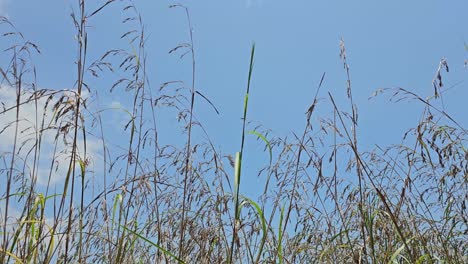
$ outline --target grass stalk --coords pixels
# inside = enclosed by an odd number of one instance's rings
[[[249,97],[251,80],[253,69],[254,64],[255,48],[255,44],[252,44],[249,68],[246,92],[244,97],[243,118],[243,123],[241,135],[241,140],[240,151],[236,153],[235,166],[234,201],[234,212],[233,229],[233,233],[231,243],[229,259],[228,263],[233,263],[233,259],[235,254],[235,242],[238,238],[238,234],[240,223],[239,224],[240,219],[239,200],[241,179],[242,159],[243,152],[244,148],[245,137],[246,131],[246,123],[248,107],[248,103]]]

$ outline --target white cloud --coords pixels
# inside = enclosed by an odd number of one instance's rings
[[[24,173],[28,174],[31,169],[33,156],[29,152],[36,143],[36,134],[42,131],[41,138],[41,150],[37,178],[37,184],[45,186],[49,181],[50,176],[50,184],[60,183],[66,176],[69,165],[71,149],[71,145],[66,143],[67,139],[71,144],[71,136],[61,133],[58,139],[56,140],[57,131],[62,131],[63,128],[56,128],[61,124],[54,122],[57,112],[53,111],[52,107],[60,95],[68,96],[64,99],[72,105],[74,100],[74,92],[70,90],[57,94],[52,100],[48,101],[48,96],[44,96],[37,100],[37,106],[34,100],[28,103],[24,103],[20,107],[18,122],[18,133],[16,133],[16,90],[8,86],[0,86],[0,156],[11,156],[15,140],[15,134],[17,135],[16,142],[16,154],[20,163],[18,167],[24,167],[30,169]],[[93,164],[100,163],[102,160],[99,146],[102,146],[99,140],[88,136],[86,144],[87,148],[87,160]],[[78,154],[80,158],[84,151],[84,141],[78,140]],[[32,93],[27,92],[21,95],[21,102],[27,102]],[[41,124],[43,121],[46,129],[41,131]],[[84,93],[82,98],[86,98],[88,94]]]
[[[0,112],[5,112],[0,115],[0,131],[2,131],[0,141],[0,151],[10,150],[15,138],[15,130],[16,110],[14,109],[16,102],[16,93],[15,89],[7,86],[0,86],[0,100],[1,108]],[[18,137],[18,141],[26,140],[34,136],[29,128],[34,125],[35,116],[36,110],[35,105],[30,103],[20,106],[18,129],[19,132]],[[36,113],[41,116],[44,112],[41,106]],[[39,101],[39,107],[45,103],[40,101]],[[25,95],[23,95],[23,101],[27,99]]]

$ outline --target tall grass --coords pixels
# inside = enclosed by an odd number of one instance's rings
[[[36,79],[35,56],[41,56],[39,47],[22,35],[7,18],[1,17],[3,56],[10,58],[0,62],[1,81],[0,86],[0,174],[1,178],[0,213],[1,238],[0,263],[466,263],[468,259],[468,216],[466,202],[468,198],[468,152],[466,148],[467,130],[443,109],[444,84],[449,65],[445,59],[441,60],[433,80],[434,94],[426,98],[403,88],[386,88],[377,92],[390,95],[390,100],[418,102],[424,108],[419,119],[402,137],[401,144],[362,151],[358,129],[358,108],[353,98],[350,69],[343,40],[338,47],[347,82],[343,85],[350,106],[343,107],[337,104],[336,96],[323,91],[326,87],[325,73],[318,75],[318,85],[305,114],[305,126],[298,136],[293,130],[287,137],[277,137],[267,128],[252,125],[248,117],[249,102],[259,103],[264,98],[252,98],[250,92],[256,46],[251,47],[247,83],[241,115],[240,148],[233,159],[230,153],[221,153],[197,115],[199,107],[208,107],[218,113],[218,109],[198,87],[192,18],[187,7],[179,5],[170,6],[183,11],[189,32],[188,39],[168,52],[190,61],[190,84],[180,80],[169,80],[154,87],[147,69],[146,35],[143,19],[132,1],[106,1],[100,4],[78,0],[71,17],[76,33],[76,79],[71,90],[40,89]],[[121,39],[127,48],[111,47],[97,58],[89,56],[97,52],[87,30],[97,16],[110,11],[110,7],[119,7],[124,16]],[[246,137],[258,138],[269,159],[258,172],[260,185],[256,197],[246,197],[241,186],[246,182],[242,164],[257,160],[244,160]],[[161,120],[163,114],[177,115],[179,131],[164,125]],[[123,99],[119,106],[102,106],[102,99],[115,95]],[[160,141],[160,132],[171,133],[177,142]],[[318,116],[317,108],[328,110],[329,116]],[[119,122],[109,121],[114,114],[119,116]]]

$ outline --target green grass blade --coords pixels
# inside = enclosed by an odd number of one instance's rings
[[[157,248],[163,252],[165,254],[171,257],[177,261],[178,263],[185,264],[185,262],[169,251],[165,249],[157,244],[153,242],[147,238],[137,233],[123,225],[121,225],[122,228],[129,232],[130,232],[139,238],[151,245]]]
[[[277,251],[279,262],[281,264],[283,263],[283,256],[282,247],[283,229],[283,220],[284,216],[285,206],[282,206],[281,211],[280,220],[278,230],[278,246]]]
[[[253,63],[255,51],[255,43],[252,46],[250,62],[248,79],[246,93],[244,99],[243,125],[242,130],[241,144],[240,151],[236,153],[235,174],[235,180],[234,209],[235,219],[233,222],[233,232],[231,244],[230,254],[228,263],[232,263],[234,252],[235,242],[237,235],[238,230],[236,228],[240,214],[239,205],[240,182],[241,178],[241,169],[243,150],[245,140],[246,122],[248,106],[248,102],[250,87],[251,79],[253,68]]]
[[[262,238],[257,255],[255,263],[259,263],[260,261],[261,254],[263,253],[263,249],[267,238],[267,223],[262,210],[260,206],[254,201],[247,197],[243,196],[242,197],[243,199],[251,205],[252,205],[256,212],[262,225]],[[245,204],[243,203],[241,207]],[[240,212],[240,207],[239,210]]]
[[[255,135],[264,141],[268,148],[269,152],[269,163],[271,166],[272,160],[272,148],[270,143],[264,135],[254,130],[252,130],[247,133]]]

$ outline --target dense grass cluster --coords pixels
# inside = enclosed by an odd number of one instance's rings
[[[195,87],[196,67],[189,9],[179,5],[170,7],[184,12],[190,29],[187,43],[175,46],[171,52],[191,61],[191,84],[170,80],[156,88],[151,86],[146,69],[145,33],[141,17],[132,2],[110,0],[96,8],[88,8],[86,0],[79,0],[72,18],[76,31],[76,81],[71,90],[51,90],[38,88],[33,58],[41,49],[16,30],[11,20],[1,17],[2,44],[10,47],[2,52],[11,59],[1,62],[0,129],[0,191],[0,263],[468,263],[468,169],[467,130],[436,104],[440,99],[447,62],[442,59],[434,81],[435,95],[425,98],[402,88],[380,90],[398,100],[413,100],[425,107],[414,127],[403,136],[401,144],[364,151],[359,148],[358,113],[354,100],[344,41],[340,43],[340,57],[348,80],[345,86],[349,106],[337,105],[332,94],[321,89],[327,77],[323,74],[315,96],[303,119],[304,129],[287,137],[276,137],[267,129],[249,124],[248,109],[251,78],[255,77],[255,45],[246,57],[246,86],[239,152],[235,155],[221,153],[196,115],[197,104],[202,101],[217,111],[213,103]],[[110,6],[123,4],[122,12],[128,16],[124,23],[133,27],[121,36],[129,42],[129,49],[111,49],[94,61],[87,54],[94,47],[87,39],[88,24]],[[244,139],[250,134],[259,139],[269,160],[257,174],[263,185],[257,197],[245,197],[241,188]],[[161,113],[175,113],[182,131],[170,132],[178,135],[179,141],[169,144],[158,140]],[[100,108],[98,99],[105,91],[94,88],[93,83],[101,79],[109,83],[108,91],[130,99],[131,107]],[[125,116],[118,138],[106,122],[110,112]],[[317,107],[327,107],[331,116],[317,116]]]

